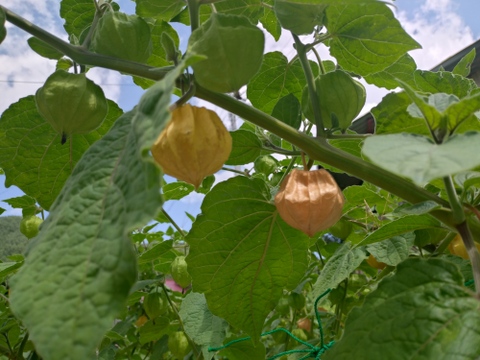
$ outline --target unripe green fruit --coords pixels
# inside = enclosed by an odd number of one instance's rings
[[[171,352],[174,356],[175,359],[182,359],[190,352],[191,348],[186,336],[184,332],[180,331],[174,333],[169,335],[168,342],[168,347]]]
[[[187,270],[187,264],[184,256],[177,256],[171,264],[171,274],[174,281],[183,288],[188,287],[191,283],[191,277]]]
[[[297,310],[300,310],[304,308],[305,306],[306,300],[303,294],[300,294],[295,292],[291,292],[288,299],[289,303],[291,307]]]
[[[24,235],[29,239],[34,237],[38,234],[40,225],[43,221],[43,220],[36,216],[30,216],[25,218],[24,217],[21,221],[20,226],[20,232]]]
[[[276,308],[274,309],[281,315],[285,315],[289,312],[290,308],[289,299],[287,296],[282,296],[277,304]]]
[[[145,63],[148,59],[152,51],[151,35],[149,25],[140,17],[136,15],[128,15],[124,13],[113,11],[108,11],[100,19],[91,42],[90,49],[95,52],[101,54],[137,62]]]
[[[337,223],[328,229],[327,231],[336,237],[341,239],[344,240],[349,236],[352,231],[352,226],[351,222],[348,221],[343,219],[340,219]]]
[[[166,301],[160,293],[154,292],[156,293],[150,293],[145,296],[143,303],[143,307],[148,317],[151,319],[155,318],[163,314],[167,309],[168,305]]]
[[[276,159],[269,155],[261,155],[255,160],[254,164],[254,168],[257,173],[262,173],[267,176],[274,172],[276,169],[278,165],[278,163]]]
[[[58,70],[48,77],[43,87],[37,90],[35,98],[38,111],[42,116],[58,133],[62,135],[62,144],[65,143],[67,136],[74,134],[83,134],[91,132],[100,126],[106,117],[108,110],[107,100],[101,88],[83,74],[75,74],[69,73],[63,70]]]
[[[299,329],[297,328],[292,330],[292,334],[299,339],[303,341],[307,341],[308,339],[308,337],[306,333],[303,329]]]

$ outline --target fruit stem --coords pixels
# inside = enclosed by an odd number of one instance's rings
[[[178,225],[169,214],[165,211],[163,207],[162,208],[161,210],[163,214],[169,221],[177,230],[181,235],[184,240],[186,235],[185,233]]]
[[[325,132],[323,124],[323,120],[321,114],[319,101],[316,87],[313,74],[306,52],[306,47],[300,40],[297,35],[292,33],[295,43],[295,47],[304,72],[306,78],[310,101],[312,105],[314,115],[314,119],[317,130],[317,136],[325,137]]]

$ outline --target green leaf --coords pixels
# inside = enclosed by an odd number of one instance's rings
[[[311,297],[315,299],[329,289],[334,289],[356,269],[367,256],[364,249],[356,247],[352,248],[350,243],[347,242],[340,246],[322,270],[313,287]]]
[[[408,54],[406,54],[401,57],[394,63],[382,71],[365,76],[364,79],[369,83],[381,87],[392,90],[398,87],[398,83],[395,79],[399,79],[408,83],[412,81],[412,74],[417,68],[416,64],[412,57]]]
[[[20,208],[22,209],[35,207],[36,203],[35,199],[27,195],[23,195],[23,196],[2,200],[14,208]]]
[[[216,347],[221,346],[226,335],[226,331],[228,328],[228,323],[224,320],[212,314],[208,308],[205,296],[202,294],[191,292],[183,300],[179,314],[182,319],[186,333],[197,345],[201,346],[203,355],[205,359],[209,359],[211,355],[208,350],[209,347]]]
[[[23,260],[18,262],[6,262],[0,263],[0,278],[4,278],[16,272],[16,270],[20,268],[23,264]]]
[[[0,166],[4,169],[6,176],[5,186],[16,185],[26,194],[36,199],[42,208],[48,210],[59,193],[75,165],[89,147],[103,136],[122,113],[121,109],[113,101],[108,101],[108,114],[102,125],[94,131],[88,134],[77,134],[70,137],[68,144],[61,145],[61,137],[41,116],[37,110],[34,97],[28,96],[11,105],[2,115],[0,119]]]
[[[418,229],[441,228],[441,225],[439,221],[429,215],[409,215],[392,221],[384,225],[363,239],[357,246],[363,246],[375,243],[411,232]]]
[[[178,34],[175,30],[170,24],[166,22],[161,20],[157,20],[152,24],[150,24],[151,33],[150,33],[153,46],[153,50],[150,56],[147,61],[147,64],[154,67],[165,67],[173,64],[167,60],[167,55],[163,46],[160,46],[162,39],[162,35],[167,35],[172,39],[174,44],[178,49],[180,40]],[[134,77],[134,82],[138,85],[145,89],[153,85],[155,82],[151,80],[143,78],[138,77]]]
[[[0,44],[2,43],[5,38],[7,33],[5,25],[6,17],[5,13],[3,9],[4,8],[0,8]]]
[[[168,110],[176,78],[185,69],[185,64],[181,64],[143,95],[135,112],[129,112],[120,117],[110,131],[90,148],[81,158],[51,209],[49,215],[30,249],[24,265],[13,279],[10,304],[13,312],[25,325],[38,353],[44,358],[53,360],[68,359],[76,360],[92,358],[102,337],[124,306],[132,286],[137,281],[136,258],[128,233],[145,224],[156,215],[162,204],[160,193],[160,171],[149,154],[152,144],[171,116]]]
[[[163,187],[163,191],[164,199],[165,201],[172,200],[179,200],[191,193],[195,188],[193,185],[181,181],[177,181],[177,182],[166,184]]]
[[[363,4],[330,5],[326,11],[326,27],[333,38],[330,43],[330,52],[337,60],[339,65],[346,70],[364,76],[380,72],[397,62],[406,52],[420,48],[420,45],[405,32],[386,4],[377,2]]]
[[[50,59],[58,60],[63,57],[63,54],[54,48],[42,41],[37,38],[33,37],[30,37],[27,41],[31,49],[41,56]]]
[[[367,206],[371,208],[376,208],[379,213],[383,213],[387,203],[386,199],[379,194],[369,189],[364,186],[348,186],[343,192],[346,200],[343,210],[344,214],[356,209],[356,208],[360,207],[364,213],[364,207]]]
[[[264,15],[259,19],[263,26],[273,37],[277,42],[281,35],[282,29],[276,16],[273,8],[274,0],[267,0],[262,2],[271,6],[271,8],[264,8]]]
[[[468,171],[456,175],[454,178],[455,182],[461,187],[465,190],[480,183],[480,172]]]
[[[68,34],[74,36],[79,39],[81,34],[86,28],[90,26],[94,18],[95,13],[96,9],[93,1],[87,0],[62,0],[60,3],[60,16],[65,20],[64,27]]]
[[[391,266],[395,266],[407,259],[410,253],[410,248],[414,245],[415,235],[412,231],[404,234],[392,237],[386,240],[381,241],[374,244],[369,245],[366,247],[367,251],[373,255],[377,261],[379,261]]]
[[[210,90],[218,92],[231,92],[236,91],[246,84],[257,72],[262,64],[264,47],[264,33],[243,16],[215,13],[200,27],[193,32],[189,39],[188,51],[198,55],[206,56],[206,59],[193,64],[196,81],[202,86]]]
[[[252,105],[260,110],[270,114],[280,99],[287,95],[292,94],[300,101],[303,89],[306,85],[306,81],[300,61],[296,60],[292,63],[289,63],[286,57],[280,52],[272,52],[264,55],[263,64],[259,71],[250,81],[247,88],[247,98],[251,101]],[[318,66],[315,65],[313,70],[315,77],[318,73]]]
[[[413,133],[421,135],[429,135],[430,133],[429,129],[425,121],[413,117],[408,113],[407,108],[412,102],[409,96],[404,92],[387,94],[382,100],[380,104],[373,108],[371,111],[375,119],[376,125],[376,134],[409,133]]]
[[[168,333],[170,320],[166,317],[162,316],[155,319],[155,323],[151,320],[146,323],[140,328],[139,333],[140,336],[139,341],[141,345],[146,344],[151,342],[155,342],[163,336]]]
[[[412,179],[416,184],[423,186],[432,180],[471,169],[480,165],[480,152],[477,151],[480,138],[480,132],[471,132],[452,136],[444,143],[440,145],[435,144],[427,138],[410,134],[397,134],[373,136],[366,139],[362,151],[372,162],[398,175]]]
[[[215,3],[215,9],[220,13],[236,15],[247,17],[252,24],[257,24],[258,20],[262,17],[264,13],[263,4],[264,1],[260,0],[230,0],[228,1],[219,1]]]
[[[361,152],[363,141],[362,139],[331,139],[327,141],[331,145],[346,152],[358,157],[361,157]]]
[[[319,4],[318,1],[303,1],[301,2],[293,0],[276,0],[274,5],[275,13],[280,23],[283,28],[290,31],[295,34],[300,35],[308,34],[312,33],[315,27],[323,25],[324,12],[328,5],[324,4]]]
[[[160,243],[154,246],[143,253],[139,256],[138,261],[140,265],[154,261],[162,258],[172,253],[173,240],[168,240]],[[173,257],[170,258],[173,260]]]
[[[476,56],[476,49],[474,48],[467,54],[457,63],[452,71],[452,73],[458,75],[466,77],[470,74],[472,64]]]
[[[422,215],[428,213],[433,210],[435,210],[441,208],[441,205],[433,201],[429,200],[430,201],[426,201],[416,204],[397,208],[394,212],[395,214],[414,215]]]
[[[187,258],[188,266],[196,270],[191,272],[194,291],[204,293],[210,310],[214,314],[227,320],[231,325],[248,333],[256,343],[261,333],[266,316],[273,310],[282,294],[282,289],[291,290],[297,285],[306,270],[307,262],[308,236],[292,228],[280,219],[275,207],[271,202],[270,189],[259,178],[251,179],[238,176],[218,184],[206,196],[202,204],[202,214],[198,216],[186,238],[190,246],[190,252]]]
[[[476,359],[480,351],[480,332],[478,326],[480,322],[479,303],[463,285],[463,279],[455,264],[437,259],[426,260],[418,259],[409,259],[398,265],[396,273],[380,282],[378,288],[366,298],[362,306],[352,309],[346,321],[343,338],[321,357],[326,360],[353,359],[368,359],[372,360],[389,359],[393,360],[408,359],[416,360],[423,359]]]
[[[461,99],[469,95],[474,89],[478,88],[473,79],[469,79],[459,75],[444,71],[435,72],[418,70],[414,72],[414,82],[408,81],[405,81],[417,91],[421,92],[436,93],[440,92],[443,93],[456,95],[457,97]],[[401,77],[400,80],[404,80]]]
[[[336,70],[319,76],[315,81],[323,124],[327,128],[340,127],[342,130],[348,128],[364,106],[366,98],[365,88],[358,82],[345,72],[341,70]],[[308,94],[308,89],[305,87],[302,97],[302,107],[306,117],[313,122],[314,118],[312,106]]]
[[[137,15],[148,18],[154,18],[158,20],[169,21],[181,11],[185,7],[185,2],[181,0],[162,0],[161,2],[153,0],[136,0],[136,6],[135,10]]]
[[[244,341],[238,342],[232,344],[225,349],[220,352],[219,354],[231,360],[243,360],[247,359],[252,360],[264,360],[266,357],[266,351],[265,347],[263,343],[257,343],[256,346],[252,340],[248,340]],[[236,340],[234,339],[228,339],[231,340]]]
[[[285,123],[295,128],[295,129],[299,129],[301,124],[302,118],[301,105],[297,98],[292,94],[288,94],[280,99],[275,106],[272,112],[272,116]]]
[[[243,130],[239,129],[230,133],[232,137],[232,151],[230,154],[229,158],[226,162],[226,165],[241,165],[246,164],[252,162],[261,154],[262,150],[262,143],[255,133],[247,130]]]

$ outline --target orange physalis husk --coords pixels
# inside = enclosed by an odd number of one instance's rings
[[[333,225],[341,218],[344,202],[344,198],[341,190],[333,178],[327,171],[323,169],[311,171],[294,169],[290,174],[288,174],[282,183],[279,191],[275,197],[275,205],[282,219],[291,226],[305,233],[311,237],[318,232],[327,229]]]

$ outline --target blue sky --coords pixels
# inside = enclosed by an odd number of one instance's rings
[[[411,52],[418,64],[419,68],[428,69],[438,64],[480,38],[480,23],[478,16],[480,12],[480,1],[472,0],[397,0],[393,2],[396,7],[395,12],[406,30],[422,45],[423,49]],[[27,34],[9,25],[7,29],[8,33],[7,38],[0,46],[0,110],[0,114],[12,103],[25,96],[34,94],[36,90],[54,70],[54,62],[41,58],[30,50],[26,44]],[[59,0],[2,0],[2,5],[12,10],[61,37],[65,38],[61,21],[58,16]],[[102,85],[108,97],[118,102],[124,110],[129,110],[135,106],[144,91],[132,84],[130,77],[120,75],[114,72],[100,69],[95,69],[88,74],[93,80]],[[165,208],[183,228],[190,228],[190,222],[184,214],[185,210],[193,214],[198,213],[202,195],[193,194],[182,201],[172,201],[165,204]],[[4,176],[0,176],[0,206],[8,210],[3,215],[19,214],[18,210],[12,210],[2,200],[22,195],[22,192],[14,187],[4,188]],[[267,51],[284,51],[289,57],[293,56],[291,40],[287,33],[277,42],[267,35]],[[377,104],[385,94],[385,91],[367,85],[367,103],[365,111]],[[135,4],[132,0],[118,1],[123,12],[133,13]],[[177,28],[181,39],[181,48],[185,48],[189,30],[180,24]],[[330,55],[324,47],[318,50],[325,59]],[[221,117],[228,123],[228,114],[220,112]],[[228,174],[223,173],[219,177],[224,180]]]

